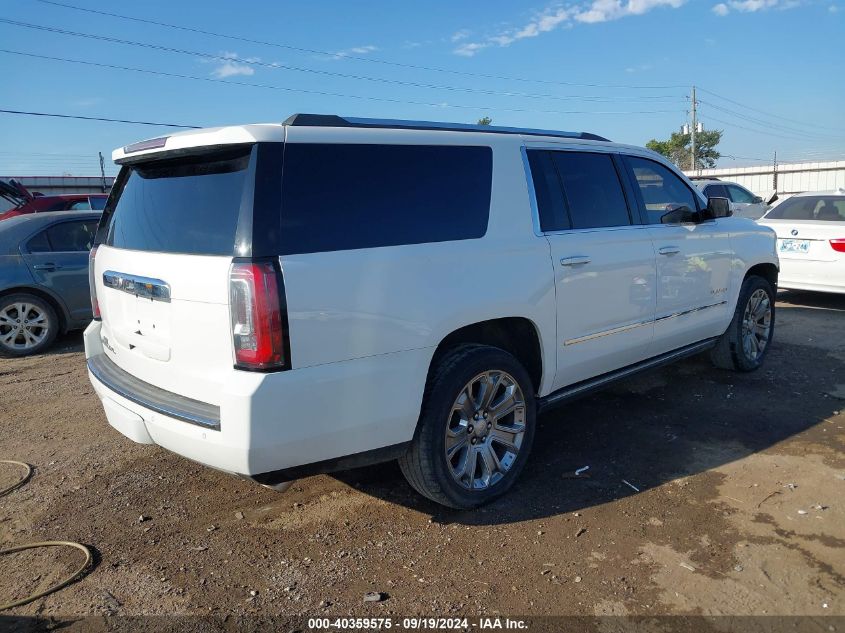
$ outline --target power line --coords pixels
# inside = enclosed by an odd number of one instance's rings
[[[360,81],[364,81],[432,90],[473,93],[485,95],[537,99],[603,101],[635,101],[641,99],[651,99],[679,98],[674,95],[662,95],[630,99],[621,97],[605,97],[597,95],[577,95],[559,96],[555,95],[507,92],[467,87],[438,84],[432,84],[323,70],[273,62],[267,62],[252,58],[236,58],[229,56],[167,46],[57,28],[0,18],[0,23],[53,33],[120,44],[185,55],[227,63],[234,63],[276,70],[283,70]]]
[[[411,105],[417,105],[438,108],[448,108],[478,111],[490,111],[568,115],[573,114],[600,114],[604,115],[617,114],[622,115],[639,114],[674,113],[678,110],[606,111],[572,110],[568,111],[519,108],[503,108],[484,106],[404,100],[385,97],[366,96],[296,88],[269,84],[244,82],[240,81],[198,76],[96,62],[69,58],[57,57],[0,48],[0,53],[4,53],[36,58],[139,73],[149,74],[173,78],[241,86],[335,97]]]
[[[753,132],[759,134],[781,138],[796,141],[814,141],[814,139],[808,139],[807,137],[789,136],[781,134],[778,134],[769,130],[749,128],[750,127],[743,126],[736,123],[722,120],[712,116],[713,115],[707,115],[708,119],[721,123],[728,126]]]
[[[489,79],[575,87],[588,87],[618,89],[668,89],[685,88],[685,85],[666,85],[658,86],[567,82],[498,75],[404,63],[376,57],[365,57],[296,46],[210,31],[148,19],[103,11],[50,0],[35,0],[41,3],[100,15],[205,35],[254,44],[273,47],[305,53],[321,55],[336,59],[343,59],[420,70]]]
[[[699,100],[700,102],[718,110],[755,124],[764,125],[770,128],[807,137],[809,139],[814,139],[819,140],[832,138],[830,134],[823,134],[809,131],[761,120],[747,115],[712,103],[708,101]]]
[[[780,119],[794,123],[797,123],[806,127],[811,127],[833,131],[841,133],[845,133],[842,129],[833,128],[814,124],[808,124],[802,121],[769,113],[765,111],[749,106],[743,104],[708,90],[699,87],[700,90],[713,96],[736,105],[769,117]]]
[[[198,126],[194,126],[166,123],[161,123],[141,121],[128,120],[99,117],[94,117],[75,115],[24,111],[4,109],[0,109],[0,113],[35,116],[46,117],[54,117],[58,118],[120,123],[167,127],[194,129],[198,129]]]

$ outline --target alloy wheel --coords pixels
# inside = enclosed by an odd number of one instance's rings
[[[446,428],[445,449],[448,468],[455,481],[463,487],[472,490],[481,490],[496,484],[512,467],[518,455],[526,429],[525,422],[526,408],[524,395],[519,385],[511,375],[504,371],[492,370],[477,375],[465,385],[454,402]]]
[[[36,305],[26,302],[15,302],[0,309],[0,344],[11,350],[28,350],[40,344],[48,335],[50,328],[48,316]]]
[[[772,308],[768,293],[763,288],[759,288],[751,294],[745,308],[742,324],[742,344],[744,353],[749,360],[756,361],[762,356],[768,344],[771,330]]]

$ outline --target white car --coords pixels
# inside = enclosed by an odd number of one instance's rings
[[[845,189],[830,191],[798,193],[776,206],[758,223],[772,228],[777,233],[778,251],[781,264],[780,287],[786,289],[841,293],[845,293]]]
[[[397,458],[410,484],[424,496],[451,507],[474,508],[507,491],[528,459],[539,411],[645,369],[708,350],[718,367],[750,372],[761,365],[771,345],[778,266],[773,231],[731,216],[725,199],[707,201],[670,162],[650,150],[613,143],[591,134],[297,114],[283,123],[206,129],[145,141],[113,152],[121,167],[90,256],[95,319],[84,333],[89,375],[112,426],[138,443],[157,444],[192,460],[281,489],[303,476]]]
[[[755,194],[739,184],[714,178],[692,178],[693,183],[709,198],[717,197],[729,199],[732,213],[736,216],[756,220],[762,217],[769,209],[769,203],[778,196],[773,196],[767,200]]]

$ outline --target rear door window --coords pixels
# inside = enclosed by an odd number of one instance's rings
[[[50,252],[87,252],[92,248],[95,234],[97,229],[98,221],[94,219],[89,220],[69,221],[54,224],[38,233],[27,242],[26,248],[29,253]]]
[[[736,203],[746,203],[751,204],[755,202],[755,197],[752,193],[741,187],[734,185],[725,185],[730,195],[731,200]]]
[[[709,185],[704,188],[703,192],[708,198],[711,197],[729,198],[728,192],[724,185]]]
[[[251,187],[247,187],[251,146],[241,146],[196,156],[153,161],[128,167],[113,211],[110,215],[106,244],[117,248],[144,251],[209,255],[233,255],[242,197],[251,194]]]
[[[611,155],[599,153],[552,151],[551,155],[562,185],[565,199],[568,209],[572,228],[578,229],[622,226],[631,225],[631,219],[620,179]]]
[[[280,236],[283,254],[307,253],[480,238],[486,233],[489,216],[492,176],[492,148],[479,146],[377,145],[349,144],[306,144],[292,143],[285,146],[282,188],[282,212]]]
[[[544,150],[529,150],[527,152],[538,211],[541,231],[546,232],[565,230],[572,228],[567,211],[557,171],[553,163],[549,152]]]

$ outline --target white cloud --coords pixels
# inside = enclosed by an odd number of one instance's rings
[[[751,13],[773,9],[782,10],[792,9],[801,5],[801,0],[729,0],[714,5],[712,9],[715,14],[721,16],[725,16],[733,11],[738,12]]]
[[[456,42],[467,39],[471,35],[471,31],[467,29],[460,29],[453,34],[450,38],[452,42]]]
[[[829,13],[837,13],[839,10],[838,6],[836,5],[830,5],[828,8]]]
[[[361,46],[357,46],[335,52],[332,59],[341,59],[353,55],[365,55],[379,50],[378,46],[370,45],[365,45]]]
[[[531,38],[564,27],[572,27],[573,21],[584,23],[598,23],[633,15],[641,15],[655,8],[667,6],[678,9],[686,0],[620,0],[593,0],[588,3],[563,7],[558,5],[548,7],[523,26],[505,30],[480,40],[460,44],[453,52],[458,55],[470,57],[489,47],[506,47],[522,39]],[[454,34],[463,33],[465,29]],[[467,38],[461,37],[461,41]]]
[[[240,58],[238,54],[233,52],[225,52],[221,55],[226,59],[220,63],[211,71],[211,75],[219,79],[235,76],[251,76],[255,74],[255,68],[250,64],[261,60],[256,57],[244,58]]]
[[[639,65],[633,66],[625,68],[625,73],[634,73],[645,72],[649,71],[653,69],[653,64],[641,64]]]
[[[577,12],[574,17],[577,21],[585,23],[596,23],[614,20],[634,15],[642,15],[656,8],[664,7],[679,8],[685,0],[629,0],[625,2],[618,0],[593,0],[588,7]]]

